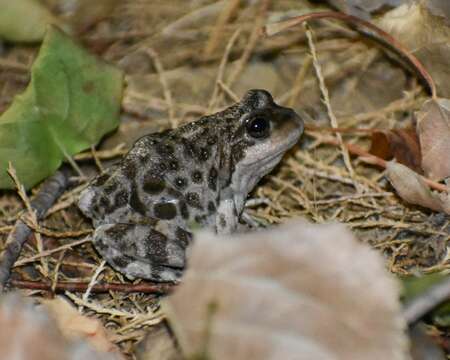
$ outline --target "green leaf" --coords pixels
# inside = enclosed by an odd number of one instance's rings
[[[123,75],[121,71],[99,60],[81,48],[65,34],[54,26],[50,26],[47,32],[38,56],[31,70],[31,82],[23,94],[17,96],[10,108],[0,118],[0,188],[12,188],[13,184],[6,172],[8,161],[11,161],[17,172],[19,178],[26,188],[30,188],[53,173],[61,164],[66,155],[72,155],[88,148],[99,141],[103,135],[117,127],[119,123],[119,114],[122,91]]]
[[[402,298],[404,302],[406,302],[424,293],[432,287],[440,282],[445,279],[448,275],[440,273],[433,273],[420,276],[410,276],[400,277],[403,289],[402,294]]]
[[[43,39],[47,26],[52,23],[56,25],[57,21],[56,18],[39,2],[35,0],[0,0],[0,38],[10,41],[19,42],[33,42],[40,41]]]

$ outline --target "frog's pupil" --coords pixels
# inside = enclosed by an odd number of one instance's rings
[[[247,126],[247,130],[250,136],[254,137],[255,138],[263,138],[268,136],[270,131],[270,126],[269,121],[264,118],[260,117],[257,117],[248,122]]]

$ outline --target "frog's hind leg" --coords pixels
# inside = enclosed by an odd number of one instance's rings
[[[131,279],[138,278],[142,278],[157,281],[176,281],[181,277],[185,264],[185,250],[190,240],[190,234],[179,228],[172,232],[169,232],[167,236],[147,225],[130,224],[120,223],[118,224],[107,224],[99,226],[95,231],[93,238],[93,243],[98,252],[104,257],[111,266]]]

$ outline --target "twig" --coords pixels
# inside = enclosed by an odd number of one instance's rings
[[[349,152],[360,157],[359,159],[364,162],[369,164],[378,166],[384,168],[387,166],[387,162],[383,159],[371,154],[362,148],[357,145],[353,144],[344,143],[344,147],[345,146]],[[422,176],[423,181],[431,188],[434,190],[441,191],[447,193],[449,189],[443,184],[438,183],[428,178]],[[340,146],[336,139],[331,138],[327,138],[322,140],[323,143]]]
[[[27,215],[29,216],[24,216],[23,220],[31,229],[39,227],[37,219],[36,214],[30,203],[29,199],[27,195],[24,186],[20,182],[18,178],[15,170],[11,162],[9,162],[8,174],[10,175],[14,182],[17,189],[18,194],[24,203],[27,209]],[[42,254],[43,248],[42,238],[40,233],[35,234],[36,239],[37,251]],[[41,262],[44,276],[48,276],[48,265],[45,259],[42,257]],[[24,219],[27,218],[27,220]]]
[[[261,26],[265,20],[266,14],[268,10],[270,4],[270,0],[262,0],[258,7],[254,26],[251,33],[247,44],[244,50],[242,55],[237,62],[233,72],[231,73],[227,82],[228,87],[232,87],[234,83],[238,78],[250,58],[252,53],[256,46],[258,41],[261,36]]]
[[[97,158],[98,160],[102,160],[111,159],[120,156],[125,155],[128,151],[125,147],[125,143],[120,143],[120,144],[115,147],[116,148],[105,150],[95,150],[95,157],[92,151],[93,150],[89,151],[80,153],[74,156],[73,159],[77,161],[85,160],[90,159],[88,160]]]
[[[174,284],[164,283],[156,283],[142,282],[138,284],[106,283],[108,284],[96,284],[92,286],[90,292],[93,293],[107,293],[111,291],[126,293],[166,294],[173,290],[175,286]],[[51,282],[41,281],[31,281],[16,279],[11,279],[10,283],[12,287],[23,289],[37,290],[52,291],[52,285]],[[85,293],[90,284],[88,283],[66,282],[58,282],[54,285],[54,291],[59,293],[67,291]]]
[[[221,11],[218,18],[215,26],[209,38],[204,50],[204,54],[205,58],[209,58],[216,48],[223,34],[223,30],[225,25],[229,20],[235,14],[238,9],[240,4],[240,0],[231,0],[226,3],[226,5]]]
[[[6,241],[4,250],[0,256],[0,292],[4,291],[7,282],[10,276],[11,268],[19,256],[23,245],[31,233],[31,230],[20,218],[16,223],[13,229],[9,235]],[[69,172],[65,169],[56,172],[54,175],[45,181],[36,197],[31,202],[31,207],[35,212],[38,220],[42,219],[45,215],[46,212],[62,193],[68,185],[69,181]]]
[[[313,64],[319,83],[320,90],[322,94],[324,104],[325,104],[332,128],[338,128],[338,122],[336,117],[332,109],[330,101],[328,89],[326,86],[324,78],[322,74],[321,66],[318,59],[317,54],[312,36],[312,31],[308,27],[305,22],[304,25],[309,46],[313,60]],[[339,142],[344,162],[349,173],[352,179],[355,175],[348,151],[344,145],[342,135],[337,131],[336,136]]]
[[[225,49],[223,56],[220,63],[213,92],[208,107],[208,113],[215,107],[217,101],[217,97],[219,88],[219,83],[223,83],[223,79],[225,70],[229,57],[231,50],[233,47],[241,32],[239,27],[233,34],[230,38]]]
[[[172,128],[174,128],[178,125],[175,121],[175,110],[171,92],[168,83],[167,79],[165,75],[164,68],[158,54],[152,48],[147,48],[145,52],[149,55],[153,62],[157,73],[159,78],[160,83],[163,89],[164,96],[168,109],[169,120]]]
[[[84,293],[82,297],[83,302],[88,302],[89,297],[92,291],[92,289],[96,284],[98,280],[98,278],[101,273],[105,268],[106,260],[103,260],[94,273],[89,283],[88,287]],[[79,306],[79,312],[81,313],[83,309],[83,306]]]
[[[43,257],[45,257],[58,252],[80,245],[91,241],[90,237],[86,237],[86,238],[66,244],[57,248],[52,249],[50,250],[46,250],[39,254],[31,257],[16,261],[13,265],[13,267],[22,266],[28,263],[33,262]]]
[[[408,325],[413,325],[425,315],[446,300],[450,299],[450,277],[437,284],[431,287],[429,290],[413,299],[405,305],[403,311],[403,315]]]
[[[271,36],[292,27],[303,23],[307,21],[327,18],[338,19],[357,26],[357,30],[361,33],[377,40],[387,47],[392,49],[403,58],[407,60],[424,80],[429,88],[431,94],[433,98],[436,98],[436,86],[431,76],[421,62],[405,47],[393,37],[389,34],[371,23],[354,16],[343,13],[331,11],[326,11],[324,12],[316,12],[303,15],[279,22],[266,25],[263,29],[263,33],[268,36]],[[361,27],[368,30],[369,31],[362,30]]]

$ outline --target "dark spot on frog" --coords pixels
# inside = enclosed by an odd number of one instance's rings
[[[234,146],[232,149],[231,153],[234,161],[233,160],[233,164],[234,164],[238,162],[243,158],[245,154],[244,149],[240,146]]]
[[[147,248],[147,255],[150,255],[152,257],[156,255],[158,257],[164,260],[167,256],[166,245],[167,247],[167,237],[163,234],[160,232],[152,229],[146,239],[149,246]]]
[[[183,190],[187,187],[188,181],[187,183],[187,179],[181,177],[177,177],[175,180],[175,184],[178,189]]]
[[[209,188],[214,191],[216,190],[217,186],[217,180],[218,174],[217,170],[213,167],[212,167],[209,172],[208,181]]]
[[[147,211],[146,207],[142,202],[138,194],[137,189],[136,183],[134,180],[132,183],[129,202],[131,207],[135,210],[142,215],[146,215]]]
[[[86,94],[90,94],[94,91],[95,87],[95,83],[92,81],[87,81],[83,84],[82,88],[83,90]]]
[[[201,171],[197,170],[195,170],[192,174],[192,181],[197,184],[199,184],[201,183],[203,179],[203,175]]]
[[[119,268],[125,268],[129,265],[130,261],[127,256],[117,256],[112,259],[112,263]]]
[[[118,184],[119,183],[113,180],[115,179],[111,179],[111,181],[107,182],[104,187],[104,190],[105,194],[110,195],[117,190]]]
[[[167,220],[173,219],[176,215],[177,213],[175,205],[172,203],[166,203],[162,202],[155,205],[153,210],[156,217]]]
[[[117,241],[125,237],[126,237],[129,226],[128,224],[115,224],[117,225],[111,227],[104,231],[105,235],[115,241]]]
[[[135,179],[137,172],[136,165],[134,162],[130,161],[126,162],[123,162],[122,170],[125,176],[129,179]]]
[[[161,193],[164,190],[165,186],[165,182],[160,178],[155,176],[151,173],[147,173],[144,178],[143,189],[146,193],[154,195]]]
[[[115,194],[114,201],[116,207],[124,207],[128,202],[128,197],[126,191],[119,191]]]
[[[196,150],[195,146],[188,140],[185,138],[181,138],[181,142],[183,147],[185,156],[189,158],[193,158],[195,154]]]
[[[166,157],[174,154],[174,149],[172,145],[163,143],[161,143],[156,146],[156,149],[158,153],[158,154],[164,157]]]
[[[217,136],[210,136],[209,138],[208,136],[207,143],[209,146],[213,146],[213,145],[217,144],[218,138],[217,140]]]
[[[210,155],[210,151],[206,148],[200,148],[198,154],[198,160],[203,162],[207,160],[209,160],[208,159]]]
[[[110,202],[109,204],[109,199],[105,196],[101,196],[98,201],[98,203],[99,207],[105,209],[105,210],[109,210]]]
[[[208,204],[208,210],[210,214],[214,213],[216,211],[216,207],[214,203],[215,202],[209,201]]]
[[[202,210],[203,209],[201,204],[200,203],[200,197],[198,193],[192,192],[190,192],[186,194],[186,200],[188,205],[195,208]]]
[[[192,238],[192,236],[190,233],[179,227],[177,227],[175,234],[177,238],[180,242],[181,246],[183,246],[185,249],[190,242]]]
[[[168,166],[169,164],[169,169],[175,171],[177,171],[179,169],[179,165],[177,160],[170,160]]]
[[[95,243],[95,247],[97,248],[100,253],[105,252],[107,251],[109,247],[102,239],[98,239]]]
[[[195,218],[195,222],[200,225],[203,225],[205,221],[206,217],[205,215],[196,215]]]
[[[160,163],[158,164],[157,164],[156,168],[158,169],[155,169],[159,172],[163,173],[164,172],[167,170],[167,167],[165,163]]]
[[[111,176],[107,173],[103,173],[103,174],[97,177],[93,182],[93,186],[101,186],[105,184],[106,182],[110,177]]]
[[[180,201],[179,205],[179,209],[182,217],[186,220],[189,218],[189,210],[185,201]]]

